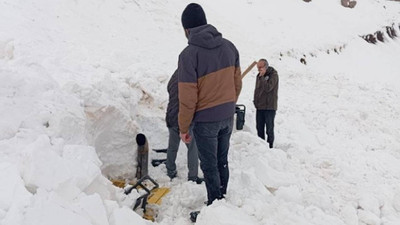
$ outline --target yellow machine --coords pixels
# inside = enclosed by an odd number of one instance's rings
[[[169,192],[169,188],[160,188],[157,182],[154,181],[148,174],[148,145],[147,140],[144,134],[139,133],[136,137],[137,147],[138,147],[137,152],[137,164],[136,177],[138,180],[135,184],[129,183],[128,184],[123,180],[112,180],[112,182],[116,187],[124,188],[128,185],[134,185],[124,190],[126,195],[128,195],[135,189],[139,191],[144,189],[144,193],[136,200],[132,210],[136,210],[140,204],[143,211],[143,218],[154,221],[157,213],[152,209],[155,207],[146,207],[153,205],[160,205],[162,197],[163,197]]]
[[[171,190],[165,187],[159,187],[158,183],[153,180],[150,176],[146,175],[135,184],[125,182],[124,180],[112,180],[113,185],[118,186],[116,187],[124,188],[129,185],[133,185],[125,190],[125,194],[129,195],[134,189],[138,190],[143,190],[146,192],[140,196],[136,201],[132,209],[135,210],[141,205],[143,212],[143,218],[149,220],[154,221],[157,215],[154,209],[156,205],[160,205],[164,196]]]

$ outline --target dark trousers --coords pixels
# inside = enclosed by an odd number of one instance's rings
[[[259,137],[265,140],[265,134],[267,134],[267,142],[269,143],[269,147],[272,148],[273,147],[274,137],[274,119],[276,114],[276,110],[257,110],[256,113],[256,119],[257,133]],[[265,130],[265,126],[266,128],[266,133]]]
[[[203,172],[207,190],[208,204],[209,205],[216,199],[221,199],[226,192],[229,178],[228,155],[230,141],[233,125],[233,116],[225,120],[216,122],[197,122],[194,124],[193,131],[197,146],[200,162],[200,166]]]

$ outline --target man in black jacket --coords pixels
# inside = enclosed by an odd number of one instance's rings
[[[167,108],[166,119],[167,126],[169,131],[169,141],[167,151],[167,158],[166,162],[167,174],[171,179],[175,178],[177,176],[176,165],[175,161],[176,161],[178,149],[179,149],[180,141],[181,140],[179,134],[180,134],[178,122],[179,105],[178,92],[178,74],[177,69],[169,80],[167,88],[169,95],[169,100]],[[198,151],[195,140],[193,138],[192,142],[186,144],[188,150],[187,154],[188,174],[188,180],[195,182],[199,184],[202,183],[203,179],[198,177],[198,166],[199,160],[198,155]]]
[[[265,128],[266,126],[267,142],[269,143],[269,147],[273,149],[274,135],[274,120],[276,113],[277,107],[278,93],[279,79],[277,71],[272,67],[270,67],[266,59],[260,59],[257,64],[258,72],[256,79],[256,84],[254,94],[254,103],[256,110],[257,108],[256,115],[257,133],[260,138],[265,139]]]

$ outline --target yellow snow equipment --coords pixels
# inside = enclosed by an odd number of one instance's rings
[[[141,194],[139,198],[137,198],[133,208],[134,212],[140,205],[143,211],[143,218],[149,220],[154,221],[157,214],[156,205],[161,205],[161,199],[168,193],[170,189],[163,187],[159,187],[158,183],[148,175],[148,145],[147,140],[144,134],[139,133],[136,137],[137,147],[137,164],[136,179],[139,179],[135,184],[129,183],[123,180],[114,180],[112,181],[114,185],[121,188],[125,188],[128,184],[133,185],[125,190],[125,194],[128,195],[135,189]]]
[[[125,190],[125,194],[128,195],[132,192],[133,189],[140,190],[144,190],[144,193],[138,198],[137,198],[132,210],[136,210],[140,205],[143,211],[143,218],[149,220],[154,221],[157,216],[157,213],[155,209],[154,205],[160,205],[163,197],[168,193],[170,189],[165,187],[159,187],[158,183],[153,180],[150,176],[147,175],[142,178],[133,186]],[[151,182],[151,184],[148,183]]]

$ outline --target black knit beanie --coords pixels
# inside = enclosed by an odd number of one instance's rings
[[[202,8],[199,4],[193,3],[191,3],[185,8],[182,14],[182,19],[181,17],[183,27],[186,29],[192,28],[207,24],[207,22],[205,14]]]

